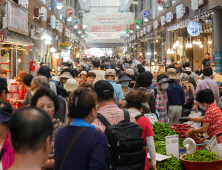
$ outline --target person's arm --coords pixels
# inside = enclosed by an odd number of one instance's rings
[[[204,69],[204,64],[202,64],[202,72]]]
[[[100,137],[99,138],[97,134],[95,137],[95,141],[96,141],[93,148],[92,147],[92,151],[90,155],[89,170],[102,170],[106,169],[106,167],[108,163],[108,150],[107,139],[105,135],[100,133],[99,132]]]
[[[25,96],[24,100],[22,102],[23,105],[29,102],[28,97],[28,96],[30,92],[30,91],[29,89]]]
[[[190,121],[196,122],[199,123],[203,123],[204,117],[204,116],[200,117],[182,117],[179,119],[179,123],[184,123]]]
[[[122,99],[118,99],[118,102],[119,108],[123,109],[123,100]]]
[[[216,96],[217,97],[215,97],[217,105],[218,105],[219,99],[220,98],[218,85],[216,83],[216,88],[215,86],[216,90],[215,88],[216,92],[215,90]]]
[[[186,133],[186,137],[190,137],[195,133],[205,133],[208,129],[210,125],[210,123],[203,123],[203,126],[201,128],[197,129],[191,129]]]
[[[151,161],[151,165],[153,166],[154,170],[156,170],[156,156],[155,152],[156,154],[155,147],[153,137],[154,136],[150,136],[146,137],[146,142],[148,150],[150,155]]]

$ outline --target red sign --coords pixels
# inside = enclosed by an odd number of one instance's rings
[[[126,30],[125,25],[90,25],[89,24],[88,29],[90,29],[91,32],[119,32],[124,31]]]
[[[1,31],[1,41],[4,41],[4,31]]]
[[[30,50],[28,51],[32,52],[33,51],[32,46],[31,44],[30,46]]]

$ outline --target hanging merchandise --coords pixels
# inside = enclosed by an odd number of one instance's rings
[[[187,28],[188,33],[192,36],[198,36],[202,31],[202,26],[198,23],[194,21],[191,21]]]

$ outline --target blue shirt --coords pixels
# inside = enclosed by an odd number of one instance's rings
[[[183,105],[185,102],[185,97],[183,88],[179,84],[174,81],[170,81],[169,83],[169,87],[167,89],[168,101],[167,105],[169,106],[176,105]]]
[[[112,87],[113,85],[115,97],[116,105],[119,106],[118,104],[118,100],[120,99],[124,99],[124,97],[121,86],[116,84],[116,83],[111,80],[107,80],[111,83]]]

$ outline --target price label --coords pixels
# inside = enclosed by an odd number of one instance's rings
[[[178,144],[179,139],[178,135],[173,135],[171,136],[167,136],[165,137],[166,147],[166,154],[168,155],[172,154],[173,156],[177,157],[178,160],[179,158],[179,142]]]
[[[158,122],[157,116],[153,113],[148,113],[150,114],[144,114],[144,116],[148,118],[150,120],[151,124],[155,124],[153,123]]]
[[[156,154],[156,161],[160,161],[158,162],[171,158],[171,156],[168,156],[156,153],[155,156]],[[149,159],[151,158],[149,152],[147,156]]]
[[[218,157],[221,159],[222,157],[221,158],[221,153],[220,149],[221,149],[218,144],[216,138],[216,136],[214,136],[209,142],[210,151],[213,153],[215,153],[217,156]]]

